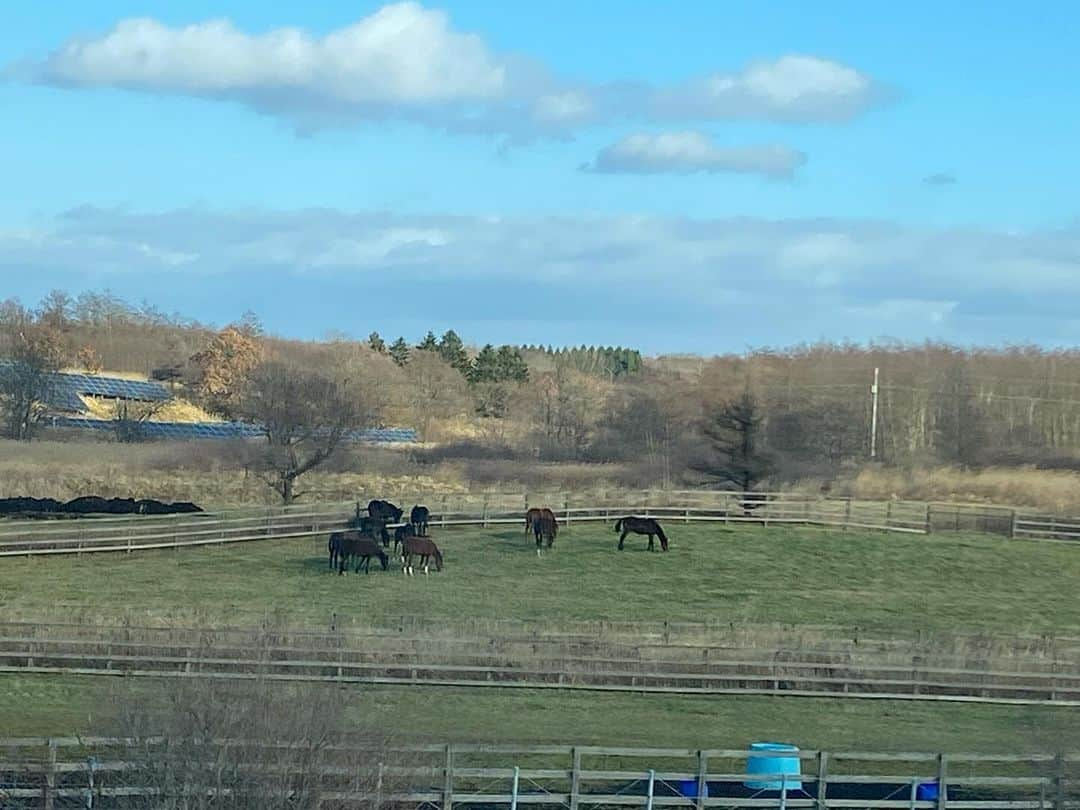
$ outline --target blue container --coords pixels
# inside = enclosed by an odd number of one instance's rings
[[[939,797],[939,785],[936,779],[932,781],[919,783],[916,790],[916,799],[919,801],[937,801]]]
[[[768,790],[781,791],[785,786],[788,791],[802,790],[800,759],[797,755],[799,750],[796,746],[784,743],[761,742],[750,744],[751,753],[747,761],[747,774],[758,774],[783,775],[784,778],[772,778],[760,781],[747,781],[743,784],[748,788],[756,790]],[[764,756],[755,756],[753,752],[790,752],[797,756],[779,756],[775,754]]]
[[[698,794],[698,783],[696,779],[679,780],[679,792],[682,797],[696,799]],[[709,794],[708,786],[706,782],[704,789],[704,798],[708,798]]]

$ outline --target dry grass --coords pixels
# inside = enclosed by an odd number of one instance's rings
[[[894,497],[911,500],[992,503],[1000,505],[1032,508],[1070,515],[1080,515],[1080,473],[1058,470],[1043,470],[1032,467],[990,468],[979,470],[964,470],[948,467],[905,470],[883,469],[863,469],[852,478],[834,487],[834,494],[847,494],[861,499],[880,500]]]
[[[218,422],[222,420],[194,404],[181,399],[174,400],[154,406],[150,421],[191,423],[200,422]],[[81,396],[89,414],[97,419],[110,420],[117,418],[120,404],[117,400],[90,396]],[[140,407],[138,403],[129,404],[129,409],[133,409],[132,413],[138,413]]]

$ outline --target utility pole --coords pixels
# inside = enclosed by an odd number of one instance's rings
[[[879,367],[874,367],[874,380],[871,387],[872,401],[872,409],[870,439],[870,459],[875,459],[877,455],[876,451],[877,439],[877,423],[879,388]]]

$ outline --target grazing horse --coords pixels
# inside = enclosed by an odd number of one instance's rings
[[[378,500],[371,500],[368,505],[368,514],[371,518],[384,520],[388,523],[395,523],[400,522],[404,511],[388,501]]]
[[[558,532],[558,524],[553,514],[548,509],[546,514],[542,513],[534,518],[532,526],[533,532],[535,536],[537,555],[541,557],[542,551],[542,544],[545,539],[548,550],[552,547]]]
[[[525,516],[525,532],[528,533],[533,529],[534,521],[541,516],[543,512],[540,508],[533,507],[528,509]]]
[[[629,533],[648,535],[649,541],[648,547],[649,551],[654,551],[654,536],[659,537],[662,550],[668,552],[668,539],[658,521],[652,518],[631,516],[621,518],[615,522],[614,530],[621,533],[618,545],[618,550],[623,550],[625,538]]]
[[[404,545],[405,540],[411,537],[417,537],[421,536],[416,531],[413,524],[404,524],[396,528],[394,534],[394,551],[397,555],[399,547]]]
[[[416,536],[426,536],[430,517],[430,511],[426,506],[420,505],[415,505],[411,511],[410,516],[410,522],[415,530]]]
[[[349,527],[381,542],[384,548],[389,546],[390,538],[386,525],[387,521],[384,519],[359,515],[359,509],[356,517],[349,523]]]
[[[413,557],[419,557],[419,561],[423,569],[424,575],[428,574],[429,563],[430,559],[434,558],[437,571],[442,571],[443,565],[443,558],[440,551],[433,541],[426,537],[413,537],[405,538],[402,545],[402,554],[403,572],[408,576],[413,576]]]
[[[348,559],[356,559],[355,571],[358,572],[362,569],[369,574],[370,561],[373,556],[378,558],[383,569],[387,571],[389,557],[377,542],[355,530],[333,533],[330,539],[331,555],[336,551],[339,575],[344,575]]]

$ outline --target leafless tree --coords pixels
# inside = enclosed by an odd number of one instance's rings
[[[25,440],[32,438],[34,429],[46,409],[46,402],[55,380],[54,374],[61,366],[63,355],[59,333],[14,302],[8,302],[0,313],[0,335],[6,348],[6,359],[0,362],[0,401],[7,435],[12,439]]]
[[[252,373],[238,404],[239,415],[260,426],[267,441],[261,463],[263,477],[287,506],[303,494],[295,489],[299,479],[334,456],[352,432],[371,425],[375,417],[358,384],[277,363],[265,363]]]
[[[166,683],[162,692],[140,692],[128,697],[121,720],[122,733],[133,745],[125,757],[132,763],[123,780],[138,793],[129,806],[139,810],[305,810],[319,807],[321,794],[332,791],[370,797],[390,788],[386,781],[386,743],[380,732],[350,728],[346,736],[340,690],[320,685],[287,685],[259,680],[239,682],[194,678]]]

